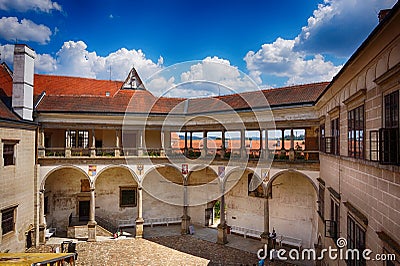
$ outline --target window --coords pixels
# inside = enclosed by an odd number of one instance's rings
[[[331,134],[333,142],[331,146],[331,153],[337,155],[341,154],[340,153],[340,133],[339,122],[339,118],[338,118],[331,120]]]
[[[325,152],[325,124],[321,124],[319,129],[320,133],[320,141],[319,139],[320,146],[320,150],[321,152]]]
[[[331,231],[333,239],[337,240],[339,233],[339,223],[340,219],[339,212],[339,203],[335,200],[331,198],[331,205],[330,216],[330,220],[334,222],[334,227],[332,233]]]
[[[2,225],[1,223],[2,230],[2,234],[4,235],[15,230],[15,213],[16,207],[12,207],[1,211],[2,217]]]
[[[372,130],[374,131],[370,131],[370,160],[373,161],[378,161],[379,159],[379,131],[377,130]]]
[[[358,250],[360,255],[358,259],[356,258],[352,258],[350,254],[349,256],[350,256],[347,261],[347,265],[352,265],[350,266],[357,265],[366,265],[365,261],[361,255],[365,248],[365,231],[352,217],[348,215],[347,220],[347,249],[356,249]]]
[[[385,123],[385,128],[398,128],[399,126],[399,91],[396,91],[392,93],[385,96],[384,99]]]
[[[396,91],[384,97],[384,113],[385,118],[384,119],[385,127],[379,130],[379,135],[380,143],[379,148],[380,154],[379,159],[382,164],[398,164],[400,160],[399,159],[399,102],[399,93],[400,92]]]
[[[319,185],[318,202],[318,212],[321,218],[324,219],[324,201],[325,187],[321,184]]]
[[[80,131],[71,130],[70,132],[66,131],[66,140],[68,140],[68,135],[69,137],[69,139],[70,147],[75,148],[88,148],[89,146],[89,132],[85,130],[78,130]]]
[[[120,187],[120,207],[136,207],[137,205],[137,192],[136,187]]]
[[[4,144],[3,142],[3,156],[4,166],[13,165],[15,165],[15,143],[9,143],[5,142]]]
[[[348,156],[356,158],[364,158],[364,106],[362,105],[348,112]]]

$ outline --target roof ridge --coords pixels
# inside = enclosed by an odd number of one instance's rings
[[[66,76],[54,74],[40,74],[36,73],[33,75],[42,76],[54,77],[63,78],[67,78],[82,79],[98,81],[114,82],[119,83],[123,83],[123,81],[119,80],[108,80],[104,79],[90,78],[86,77],[70,76]]]

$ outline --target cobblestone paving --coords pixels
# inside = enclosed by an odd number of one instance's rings
[[[79,242],[77,245],[78,258],[77,265],[172,265],[237,265],[257,265],[257,256],[247,252],[188,236],[162,236],[146,239],[139,239],[131,238],[93,242]],[[37,249],[31,249],[30,252],[53,252],[55,245],[42,246]],[[274,264],[268,263],[268,265],[284,265],[275,263]]]

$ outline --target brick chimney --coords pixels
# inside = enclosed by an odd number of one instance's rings
[[[14,48],[14,56],[13,79],[12,104],[13,109],[22,119],[32,121],[33,119],[33,101],[34,67],[34,63],[35,53],[33,49],[24,44],[16,44]]]
[[[379,15],[378,13],[379,23],[386,17],[386,15],[392,10],[390,9],[382,9],[384,10],[380,10]]]

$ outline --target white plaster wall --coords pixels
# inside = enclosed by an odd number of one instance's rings
[[[137,219],[137,207],[120,207],[120,187],[137,187],[137,183],[134,179],[132,175],[127,169],[119,167],[114,167],[116,168],[111,168],[104,171],[97,177],[95,185],[96,197],[96,215],[107,219],[111,221],[115,221],[125,219]]]
[[[183,214],[183,206],[169,204],[154,197],[145,191],[143,191],[143,215],[144,219],[155,218],[165,218],[169,217],[174,218],[181,217]]]
[[[302,239],[303,243],[303,247],[311,247],[316,240],[317,218],[316,206],[317,204],[317,197],[316,192],[308,179],[300,174],[291,172],[288,172],[283,174],[274,180],[272,186],[272,199],[269,199],[270,223],[270,231],[274,227],[278,235],[284,235],[297,238]]]
[[[231,226],[233,225],[256,230],[263,231],[264,217],[264,199],[251,196],[248,196],[248,174],[251,172],[245,171],[242,175],[240,179],[232,189],[226,193],[225,199],[226,203],[226,216],[227,224]]]

